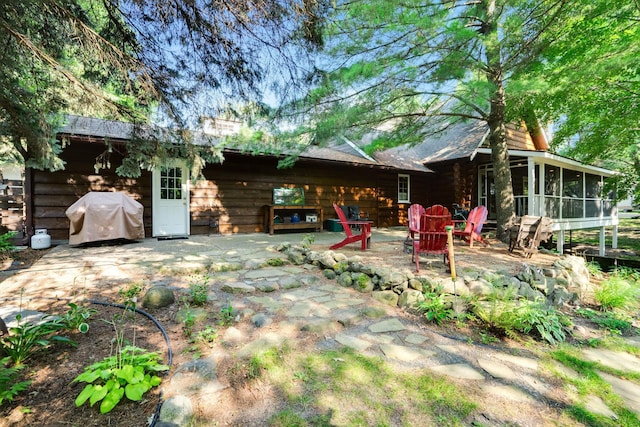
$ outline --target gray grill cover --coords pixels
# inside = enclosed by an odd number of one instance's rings
[[[70,221],[70,227],[69,244],[74,245],[90,242],[119,239],[137,240],[145,237],[143,221],[143,207],[140,203],[123,193],[117,192],[89,192],[68,208],[65,212]]]

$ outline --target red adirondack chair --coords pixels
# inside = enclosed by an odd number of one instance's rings
[[[460,237],[469,243],[470,247],[473,247],[474,240],[479,241],[486,245],[489,244],[481,237],[481,231],[484,223],[486,222],[488,211],[486,207],[482,205],[480,205],[471,210],[466,221],[454,221],[454,225],[465,224],[464,229],[454,227],[453,234],[455,236]]]
[[[363,252],[370,246],[371,228],[372,221],[357,221],[347,220],[347,219],[341,207],[334,203],[333,205],[339,219],[339,223],[341,224],[347,237],[340,242],[330,246],[330,249],[336,249],[344,246],[350,243],[361,242],[361,248]],[[356,226],[360,227],[359,234],[355,234],[350,226]]]
[[[452,224],[451,216],[447,209],[447,213],[443,215],[433,215],[425,214],[420,217],[420,225],[418,235],[418,239],[414,241],[413,250],[413,261],[415,261],[417,273],[420,271],[419,262],[419,254],[443,254],[443,261],[448,265],[448,244],[447,246],[448,237],[444,226]]]
[[[420,221],[420,217],[425,213],[425,209],[422,205],[418,204],[412,204],[408,209],[408,227],[409,229],[408,236],[411,240],[415,240],[415,234],[419,231]]]
[[[425,214],[430,215],[448,215],[451,219],[451,215],[448,209],[441,205],[437,204],[427,207],[425,210]]]

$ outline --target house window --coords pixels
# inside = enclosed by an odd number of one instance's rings
[[[398,203],[410,203],[410,175],[400,174],[398,176]]]

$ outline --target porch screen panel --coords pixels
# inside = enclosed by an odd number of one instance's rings
[[[544,199],[546,216],[554,218],[560,218],[560,206],[561,194],[560,190],[561,186],[560,172],[560,168],[554,166],[546,165],[545,170],[544,184],[545,192]]]
[[[563,218],[582,218],[584,215],[584,205],[583,178],[583,174],[584,173],[567,169],[563,169],[563,177],[562,184],[563,192],[562,215]]]
[[[600,217],[603,205],[602,194],[602,180],[601,176],[589,174],[585,174],[585,217]]]
[[[512,186],[514,195],[515,207],[515,212],[516,216],[528,215],[528,182],[529,178],[528,173],[528,169],[526,165],[518,165],[511,168],[512,179]]]

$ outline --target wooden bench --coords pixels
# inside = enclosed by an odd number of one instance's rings
[[[517,247],[523,248],[523,254],[525,258],[530,258],[533,254],[537,252],[541,242],[546,241],[552,237],[552,219],[547,217],[540,217],[526,215],[516,219],[509,229],[510,242],[509,247],[509,252],[512,252]]]

